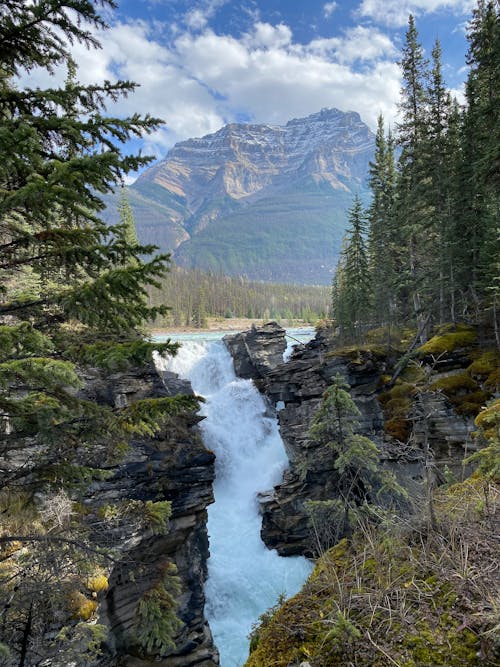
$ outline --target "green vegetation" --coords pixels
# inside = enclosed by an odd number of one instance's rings
[[[329,302],[329,287],[277,284],[248,281],[240,277],[232,277],[214,273],[208,273],[195,269],[185,270],[174,266],[167,279],[163,280],[160,288],[149,289],[151,305],[168,302],[171,308],[167,314],[157,317],[154,322],[154,326],[187,326],[202,327],[207,317],[229,318],[234,317],[268,320],[272,319],[301,320],[312,323],[326,316]]]
[[[495,666],[500,655],[497,632],[499,619],[498,598],[498,581],[484,576],[484,572],[495,569],[497,556],[494,546],[495,515],[500,497],[500,491],[482,477],[477,477],[436,493],[434,501],[440,530],[435,531],[414,521],[393,520],[376,526],[361,521],[350,539],[342,540],[319,559],[312,574],[300,593],[269,614],[263,615],[261,624],[253,629],[251,637],[251,653],[245,667],[285,667],[306,662],[313,667],[339,667],[350,664],[360,667],[437,667]]]
[[[454,351],[458,348],[464,348],[469,347],[475,343],[477,335],[473,328],[467,325],[460,324],[456,326],[451,326],[447,325],[439,330],[437,335],[433,336],[421,346],[417,349],[420,356],[431,355],[437,356],[441,354]]]
[[[359,340],[362,332],[374,327],[387,327],[390,339],[394,328],[411,325],[417,328],[421,344],[427,339],[431,327],[448,322],[485,322],[493,331],[500,349],[500,326],[498,320],[500,293],[500,238],[497,231],[500,202],[498,185],[500,84],[498,2],[479,0],[468,27],[469,50],[467,57],[469,72],[466,88],[467,104],[461,109],[446,88],[442,73],[440,44],[436,41],[429,64],[420,45],[414,19],[410,16],[401,62],[403,85],[400,100],[400,119],[395,136],[385,135],[383,118],[379,119],[374,160],[370,169],[371,204],[366,211],[368,226],[366,237],[355,232],[366,216],[355,200],[351,214],[350,226],[332,289],[333,317],[344,341]],[[421,354],[438,355],[473,342],[474,332],[459,325],[454,331],[440,333],[420,348]],[[369,270],[367,275],[364,243],[366,238]],[[401,149],[395,164],[394,143]]]
[[[360,413],[348,391],[348,387],[338,374],[332,384],[324,393],[320,407],[315,415],[309,432],[310,438],[327,450],[330,456],[334,459],[333,468],[338,475],[337,487],[340,498],[326,501],[308,501],[307,506],[321,550],[336,543],[340,537],[351,534],[361,512],[368,512],[371,506],[379,504],[382,496],[387,507],[396,500],[406,498],[407,494],[397,483],[393,474],[387,470],[383,469],[380,463],[380,452],[375,443],[366,437],[355,433]]]
[[[388,667],[483,667],[500,664],[500,597],[497,547],[500,468],[500,402],[498,398],[500,340],[498,310],[500,296],[498,228],[499,73],[498,62],[500,41],[498,3],[479,0],[469,25],[467,105],[461,110],[443,84],[440,43],[435,44],[430,65],[426,60],[411,16],[401,59],[403,83],[397,136],[385,135],[383,119],[379,120],[375,158],[370,171],[372,203],[364,213],[355,199],[350,214],[350,226],[332,289],[334,328],[332,357],[344,356],[350,367],[377,358],[387,366],[378,388],[385,419],[385,434],[405,444],[417,430],[423,460],[425,497],[416,499],[416,511],[404,518],[387,514],[364,499],[363,476],[377,464],[376,448],[356,446],[349,403],[338,385],[330,390],[330,411],[325,398],[313,422],[310,439],[336,443],[337,464],[326,469],[339,474],[338,488],[353,495],[344,513],[348,530],[339,530],[340,503],[336,500],[307,502],[316,534],[337,543],[320,557],[310,578],[299,594],[263,615],[251,635],[251,654],[246,667],[287,667],[304,663],[310,667]],[[433,488],[431,438],[436,393],[443,394],[459,415],[475,419],[475,439],[480,448],[463,463],[477,466],[476,472],[462,483]],[[353,463],[347,485],[341,485],[344,462]],[[394,157],[394,143],[401,148],[397,166]],[[369,229],[362,231],[366,216]]]
[[[183,624],[175,614],[178,604],[177,600],[181,592],[181,583],[177,573],[177,567],[172,563],[167,563],[163,566],[161,579],[144,594],[138,604],[135,616],[135,626],[133,639],[147,655],[156,652],[163,654],[176,648],[174,638]]]
[[[349,205],[350,196],[341,190],[328,194],[316,186],[309,187],[302,183],[295,183],[293,190],[257,200],[250,206],[238,206],[222,215],[192,237],[190,241],[176,250],[175,260],[181,266],[237,276],[241,275],[250,280],[260,280],[293,284],[327,284],[331,279],[330,269],[333,259],[340,251],[345,212]]]
[[[119,223],[109,227],[98,217],[104,206],[101,196],[120,186],[126,174],[148,163],[148,158],[122,154],[120,144],[156,129],[160,121],[149,116],[113,117],[106,114],[105,104],[132,93],[135,85],[127,81],[81,86],[69,52],[71,42],[98,48],[93,28],[106,28],[102,12],[115,8],[113,1],[9,0],[0,6],[0,377],[1,490],[0,505],[0,640],[16,658],[18,666],[51,661],[56,654],[61,664],[86,664],[97,655],[106,630],[86,623],[95,621],[100,598],[107,588],[107,575],[112,557],[96,538],[103,523],[94,524],[82,499],[91,482],[109,477],[109,468],[123,458],[131,439],[155,435],[173,415],[190,413],[199,407],[194,396],[140,400],[131,404],[87,400],[84,391],[88,373],[104,376],[111,370],[128,370],[151,361],[153,343],[143,341],[138,327],[168,311],[162,303],[150,307],[146,291],[164,277],[168,269],[168,255],[149,257],[156,247],[138,244],[127,200],[122,198]],[[24,89],[17,87],[16,76],[39,66],[49,72],[66,63],[68,71],[66,83],[60,88]],[[144,522],[155,532],[165,532],[171,503],[161,502],[139,502]],[[64,628],[58,636],[54,631],[54,618]],[[174,354],[177,348],[166,342],[164,350]]]

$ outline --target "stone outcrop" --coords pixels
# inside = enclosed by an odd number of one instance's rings
[[[358,432],[374,440],[380,446],[382,465],[394,471],[398,479],[414,497],[421,493],[424,476],[424,450],[428,445],[438,467],[460,465],[464,454],[471,446],[471,420],[464,419],[455,413],[442,394],[435,392],[424,393],[418,410],[426,414],[425,420],[410,412],[409,418],[414,420],[411,438],[406,442],[400,442],[388,436],[384,429],[384,413],[379,398],[382,376],[391,374],[393,361],[377,350],[350,348],[335,354],[327,333],[320,332],[306,345],[297,346],[290,359],[272,366],[277,357],[265,351],[272,348],[269,336],[258,328],[232,338],[228,347],[235,361],[235,367],[253,379],[277,410],[280,430],[290,463],[281,483],[271,491],[263,491],[259,497],[263,519],[262,537],[267,546],[277,549],[281,555],[312,554],[314,550],[314,537],[304,504],[305,500],[328,500],[338,496],[337,485],[338,479],[334,464],[308,437],[308,430],[325,390],[339,373],[351,387],[351,395],[360,412]],[[285,336],[284,331],[273,325],[273,341]],[[266,363],[253,363],[251,359],[259,359],[262,354]],[[258,347],[261,340],[266,342],[259,351]]]
[[[95,483],[85,501],[90,525],[94,525],[106,506],[135,500],[157,502],[167,500],[172,503],[172,513],[166,534],[156,534],[149,528],[131,518],[125,524],[107,525],[106,535],[96,534],[96,540],[110,549],[117,561],[111,570],[108,593],[101,604],[99,622],[109,626],[109,636],[101,665],[137,667],[153,663],[167,667],[217,667],[219,660],[204,613],[204,584],[207,574],[208,542],[206,526],[206,506],[213,502],[214,455],[204,447],[196,427],[200,418],[192,413],[171,420],[155,437],[133,442],[125,461],[109,470],[105,481]],[[137,605],[143,594],[159,581],[168,562],[176,565],[182,588],[177,614],[183,625],[175,641],[177,648],[166,656],[141,657],[133,640],[133,628]],[[193,394],[190,385],[171,373],[164,374],[163,381],[152,367],[105,377],[97,373],[87,373],[84,393],[86,397],[99,403],[120,406],[131,404],[138,399],[169,396],[184,393]]]
[[[232,357],[236,375],[241,378],[248,379],[253,379],[258,387],[263,387],[265,378],[275,368],[283,363],[283,355],[287,346],[285,335],[285,330],[274,321],[257,328],[255,324],[248,332],[225,335],[223,340]]]

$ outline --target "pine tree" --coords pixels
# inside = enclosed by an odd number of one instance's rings
[[[98,45],[89,28],[106,26],[96,7],[114,8],[113,1],[64,0],[6,0],[0,7],[0,285],[0,352],[1,506],[0,543],[5,549],[0,584],[2,641],[21,654],[20,664],[32,664],[30,649],[38,651],[37,661],[50,654],[52,643],[44,640],[44,633],[64,612],[68,591],[65,576],[79,582],[81,562],[101,562],[84,532],[65,524],[56,535],[32,505],[34,495],[49,497],[80,492],[122,454],[131,438],[155,434],[169,415],[198,407],[193,397],[150,399],[123,406],[100,405],[82,398],[82,367],[93,366],[103,371],[125,369],[150,361],[153,348],[174,353],[177,348],[169,343],[158,346],[142,339],[136,330],[144,321],[166,311],[165,306],[148,306],[147,289],[167,273],[167,255],[144,259],[155,247],[138,245],[124,224],[108,228],[98,217],[104,206],[100,196],[121,182],[125,174],[148,163],[147,158],[121,154],[120,143],[155,129],[160,121],[150,117],[113,118],[105,114],[105,104],[133,91],[134,85],[128,82],[81,86],[69,56],[69,43],[76,41],[93,48]],[[68,79],[62,88],[18,89],[11,82],[18,73],[40,66],[50,71],[69,61]],[[94,607],[88,603],[80,617],[90,616]]]
[[[338,280],[336,284],[337,296],[337,304],[334,316],[344,332],[346,332],[348,337],[357,338],[363,326],[370,320],[371,308],[371,292],[370,275],[366,243],[366,217],[359,197],[355,196],[352,206],[348,213],[349,226],[346,233],[346,241],[342,256]]]
[[[401,66],[403,81],[399,106],[401,121],[397,127],[397,135],[398,143],[401,147],[397,199],[397,215],[399,224],[403,231],[407,255],[406,269],[401,275],[401,296],[404,301],[407,291],[413,305],[413,314],[418,324],[422,326],[429,303],[429,242],[432,233],[427,224],[426,177],[423,147],[426,135],[426,109],[427,97],[426,93],[427,69],[428,64],[423,54],[413,16],[410,15],[405,45],[402,54]],[[422,330],[422,339],[427,333]]]
[[[358,509],[367,504],[372,505],[377,504],[381,493],[385,492],[394,497],[404,498],[407,494],[397,483],[392,473],[383,469],[380,463],[380,453],[376,444],[368,438],[355,432],[359,424],[358,419],[361,413],[350,396],[349,387],[340,375],[337,375],[328,389],[324,392],[320,406],[313,419],[309,433],[312,440],[329,449],[334,458],[334,468],[340,477],[337,486],[340,499],[331,501],[321,501],[309,503],[309,509],[313,519],[320,513],[325,519],[325,507],[330,513],[330,520],[336,523],[334,531],[321,531],[333,537],[333,544],[342,536],[351,533]]]
[[[368,211],[368,223],[369,227],[368,242],[368,250],[371,282],[373,294],[373,304],[374,318],[377,323],[387,326],[389,335],[391,326],[395,319],[395,301],[393,296],[396,279],[397,260],[401,253],[397,232],[393,224],[394,218],[394,204],[396,180],[393,139],[390,131],[386,139],[383,118],[381,114],[378,119],[378,124],[376,136],[374,161],[370,163],[370,176],[369,183],[372,193],[372,201]]]
[[[450,217],[451,205],[453,170],[456,158],[453,154],[454,145],[450,141],[449,131],[452,112],[452,98],[445,85],[442,73],[441,57],[442,51],[439,41],[436,41],[432,54],[432,67],[427,88],[428,107],[427,112],[427,128],[423,148],[425,167],[427,175],[424,196],[427,202],[427,225],[428,235],[435,248],[433,255],[438,257],[432,274],[432,284],[430,288],[430,300],[438,305],[436,314],[439,322],[443,323],[449,314],[448,307],[449,303],[448,268],[450,256],[447,230],[451,223]]]
[[[127,192],[123,186],[122,188],[118,205],[118,211],[121,225],[125,227],[124,234],[125,241],[130,245],[135,246],[139,245],[134,217],[129,201]]]
[[[469,283],[468,290],[477,309],[485,302],[494,308],[499,298],[496,263],[500,249],[498,242],[497,230],[500,208],[499,186],[500,182],[500,120],[499,116],[500,58],[500,23],[498,2],[480,0],[473,14],[468,31],[469,49],[466,60],[470,70],[466,86],[467,107],[464,122],[464,146],[461,187],[465,201],[459,212],[463,225],[467,227],[468,251],[464,258],[469,270]]]

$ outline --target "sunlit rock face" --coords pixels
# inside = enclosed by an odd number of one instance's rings
[[[162,250],[172,252],[176,264],[269,281],[326,284],[330,282],[346,224],[346,214],[355,193],[368,198],[366,183],[368,167],[374,151],[374,135],[355,112],[342,112],[336,109],[324,109],[305,118],[291,120],[284,126],[257,124],[229,124],[215,133],[176,144],[164,159],[145,171],[128,191],[141,242],[157,244]],[[105,215],[113,222],[113,207],[111,203]]]

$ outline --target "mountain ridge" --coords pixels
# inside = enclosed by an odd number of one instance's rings
[[[366,184],[369,162],[373,155],[375,137],[356,112],[343,112],[336,109],[323,109],[304,118],[293,118],[283,126],[251,123],[231,123],[213,133],[177,143],[163,159],[142,173],[129,190],[139,238],[142,242],[155,243],[163,251],[170,251],[175,262],[182,266],[213,270],[249,278],[283,282],[330,283],[345,228],[345,213],[356,193],[366,200],[368,196]]]

